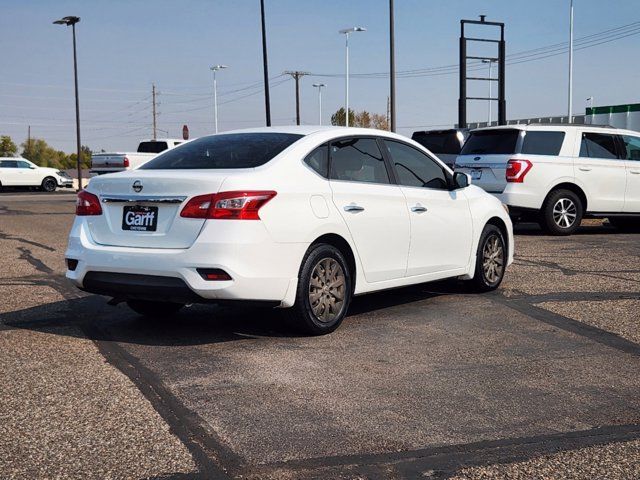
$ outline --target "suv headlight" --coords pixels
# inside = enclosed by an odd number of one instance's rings
[[[71,178],[66,172],[62,171],[57,171],[56,173],[60,176],[64,178]]]

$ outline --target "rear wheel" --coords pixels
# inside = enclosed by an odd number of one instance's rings
[[[636,232],[640,231],[640,217],[608,217],[608,222],[617,229],[627,232]]]
[[[543,206],[541,212],[541,224],[546,231],[553,235],[569,235],[575,232],[579,228],[583,215],[583,207],[582,202],[578,196],[572,191],[563,189],[559,189],[550,193]]]
[[[477,248],[475,273],[471,282],[475,290],[481,292],[486,292],[496,289],[501,283],[504,277],[507,260],[507,245],[502,231],[496,225],[488,224],[483,231]]]
[[[287,312],[290,321],[296,328],[309,335],[322,335],[334,331],[341,323],[346,315],[352,294],[352,278],[345,258],[338,248],[327,244],[319,244],[312,247],[307,253],[302,263],[299,278],[295,304]]]
[[[180,303],[156,301],[140,300],[134,300],[132,299],[127,301],[128,306],[137,313],[143,316],[148,317],[166,318],[172,316],[178,312],[184,305]]]
[[[52,192],[56,190],[57,186],[57,181],[52,177],[47,177],[42,181],[41,188],[42,190],[46,192]]]

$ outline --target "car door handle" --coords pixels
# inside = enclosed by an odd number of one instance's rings
[[[358,212],[366,210],[364,208],[364,207],[354,204],[352,204],[344,206],[344,210],[347,212]]]
[[[579,170],[587,172],[587,171],[591,171],[592,169],[591,167],[581,166],[580,165]]]
[[[635,174],[640,174],[640,170],[632,170],[634,169],[630,170],[630,173]]]
[[[416,206],[411,207],[411,211],[417,213],[422,213],[427,211],[428,209],[425,207],[419,204],[415,205]]]

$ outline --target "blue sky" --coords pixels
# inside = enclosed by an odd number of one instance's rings
[[[75,139],[70,29],[50,23],[66,14],[82,17],[77,27],[82,133],[83,143],[94,149],[127,150],[151,134],[151,84],[155,83],[160,93],[158,127],[173,137],[180,136],[181,126],[188,123],[193,137],[213,131],[212,80],[209,65],[223,63],[231,67],[218,75],[220,130],[259,126],[264,124],[264,106],[259,84],[262,78],[259,0],[108,1],[86,0],[0,0],[0,50],[2,54],[2,74],[0,78],[0,134],[9,134],[18,142],[24,141],[29,123],[33,134],[66,151],[73,152]],[[354,25],[367,27],[367,32],[354,35],[351,42],[351,73],[388,72],[388,0],[266,0],[270,77],[276,77],[286,70],[301,70],[319,74],[344,74],[344,38],[336,31]],[[506,22],[507,55],[568,41],[568,0],[396,0],[396,62],[398,71],[433,68],[458,63],[459,20],[485,14],[489,20]],[[597,105],[638,102],[640,34],[575,52],[574,112],[584,111],[586,97],[594,96]],[[513,118],[566,114],[567,105],[567,54],[507,66],[507,116]],[[405,134],[434,125],[452,125],[457,119],[458,77],[456,73],[397,79],[398,132]],[[575,0],[575,39],[640,21],[637,0]],[[317,91],[311,86],[315,81],[328,84],[324,92],[324,123],[344,101],[344,78],[311,76],[301,80],[302,123],[317,124]],[[351,107],[385,114],[388,91],[388,78],[351,78]],[[272,117],[275,125],[295,122],[294,82],[283,77],[272,80]],[[485,121],[488,112],[485,102],[470,105],[469,121]],[[486,95],[487,84],[474,86],[469,94]]]

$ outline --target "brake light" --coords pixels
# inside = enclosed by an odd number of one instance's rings
[[[232,280],[231,276],[226,272],[224,270],[215,268],[211,269],[198,268],[197,270],[204,280],[211,281],[228,281]]]
[[[97,196],[82,189],[77,195],[76,206],[76,215],[80,216],[95,215],[102,215],[102,210],[99,199]]]
[[[258,213],[261,208],[276,195],[276,191],[230,191],[213,194],[201,195],[192,198],[185,206],[181,212],[181,216],[187,218],[220,219],[255,220],[259,220],[260,218]]]
[[[523,183],[525,176],[533,166],[529,160],[523,159],[512,159],[507,162],[506,177],[506,181],[510,183]]]
[[[123,167],[126,168],[128,168],[130,165],[129,159],[126,157],[124,157],[123,163]]]

